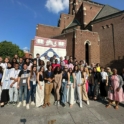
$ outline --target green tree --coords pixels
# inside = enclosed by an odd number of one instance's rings
[[[7,56],[10,56],[8,57],[13,58],[16,53],[19,57],[23,57],[24,55],[23,49],[22,51],[19,47],[20,46],[16,46],[18,45],[11,43],[13,42],[3,41],[1,42],[0,43],[0,56],[4,58]]]

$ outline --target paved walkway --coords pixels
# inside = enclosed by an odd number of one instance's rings
[[[120,105],[118,110],[116,110],[112,107],[108,109],[106,109],[104,103],[94,101],[90,101],[90,105],[89,106],[87,105],[83,102],[83,108],[78,108],[80,107],[76,104],[72,107],[74,108],[69,108],[68,103],[67,106],[65,108],[61,107],[57,107],[53,105],[44,109],[42,108],[36,108],[35,106],[31,106],[29,110],[25,110],[27,109],[23,107],[18,108],[15,106],[10,105],[3,108],[0,108],[0,124],[124,124],[124,105],[122,104]]]

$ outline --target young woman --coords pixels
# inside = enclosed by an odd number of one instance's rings
[[[107,97],[107,93],[108,81],[108,76],[107,71],[106,73],[103,67],[101,69],[101,73],[102,79],[100,85],[100,93],[103,100]]]
[[[37,73],[37,67],[35,66],[33,66],[31,70],[30,76],[28,78],[28,93],[26,103],[27,104],[26,107],[27,109],[31,108],[29,106],[29,101],[31,95],[31,105],[35,105],[34,101],[35,103],[35,96],[34,96],[36,92],[36,87]]]
[[[37,65],[37,59],[34,59],[32,65],[32,66],[36,66],[37,68],[37,72],[38,72],[40,68],[41,67]]]
[[[81,72],[78,67],[77,65],[75,66],[74,67],[75,79],[76,83],[75,94],[75,100],[78,101],[79,101],[80,106],[82,109],[82,100],[81,89],[82,81],[81,76]]]
[[[17,61],[14,57],[12,60],[12,68],[15,68],[15,63],[16,65]]]
[[[65,106],[66,101],[67,103],[67,83],[69,83],[68,80],[69,78],[68,73],[68,69],[65,65],[64,70],[62,74],[62,80],[61,93],[62,94],[61,99],[61,103],[64,108]]]
[[[94,87],[94,92],[93,90],[94,94],[94,100],[97,100],[99,95],[100,83],[102,79],[101,77],[101,73],[97,71],[96,67],[93,68],[92,76],[92,80]]]
[[[46,105],[50,106],[50,98],[51,92],[53,88],[54,74],[52,71],[52,67],[50,64],[47,69],[48,69],[45,73],[44,77],[45,81],[45,92],[44,90],[45,94],[44,98],[45,97],[44,99],[44,103],[43,108],[47,107],[46,106]]]
[[[82,93],[83,97],[83,100],[87,102],[87,105],[89,105],[88,93],[88,89],[89,85],[88,80],[89,76],[89,72],[87,67],[84,67],[82,74],[83,80],[82,78],[83,84],[83,95]]]
[[[9,62],[8,61],[7,68],[8,69],[5,69],[3,74],[2,81],[1,80],[2,87],[1,100],[1,107],[4,107],[5,104],[8,103],[9,99],[9,95],[10,81],[10,74],[12,66],[13,65]]]
[[[8,64],[9,61],[10,63],[10,59],[11,58],[7,57],[4,59],[3,68],[4,69],[6,69]]]
[[[32,64],[28,58],[25,59],[25,64],[27,64],[27,70],[31,70]]]
[[[2,91],[1,86],[1,82],[3,74],[3,70],[1,66],[0,67],[0,102],[1,100],[1,93]]]
[[[93,97],[93,89],[92,76],[92,69],[90,67],[89,71],[89,75],[88,79],[89,87],[88,94],[90,99],[94,98]]]
[[[55,81],[53,85],[55,86],[53,86],[54,88],[54,94],[55,100],[54,105],[58,105],[59,107],[60,103],[60,94],[59,94],[61,86],[62,76],[62,71],[60,67],[58,67],[60,66],[56,67],[54,71]]]
[[[36,107],[41,107],[44,103],[44,68],[45,67],[41,66],[37,75],[37,81],[38,83],[36,89]]]
[[[117,69],[113,69],[113,74],[110,79],[109,90],[108,95],[109,101],[108,105],[106,105],[107,108],[111,107],[112,102],[115,101],[116,103],[115,109],[118,109],[118,106],[120,102],[124,101],[124,96],[122,87],[123,85],[123,80],[121,76],[117,74]]]
[[[73,105],[74,103],[74,96],[75,82],[75,74],[72,69],[73,68],[69,68],[68,74],[68,78],[67,91],[67,101],[70,105],[70,109]]]

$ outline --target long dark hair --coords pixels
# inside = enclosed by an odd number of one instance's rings
[[[3,69],[0,65],[0,73],[4,74],[3,73]]]
[[[24,63],[28,66],[30,65],[30,61],[29,58],[26,58]],[[29,62],[26,62],[26,60],[29,60]]]
[[[80,71],[78,65],[75,65],[73,71],[74,72],[78,73]],[[77,71],[76,69],[77,66]]]
[[[58,66],[56,68],[55,66],[54,73],[54,74],[58,74],[62,73],[62,69]],[[59,68],[59,72],[58,70]]]
[[[30,76],[32,79],[33,74],[34,70],[33,72],[34,67],[38,68],[36,66],[32,66],[31,71],[31,76]],[[36,68],[35,75],[37,75],[37,70]]]
[[[71,68],[69,68],[68,71],[70,74],[71,76],[73,73],[73,69]],[[71,69],[72,72],[70,72]]]

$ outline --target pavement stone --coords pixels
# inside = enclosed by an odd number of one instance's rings
[[[18,108],[15,106],[10,105],[3,108],[0,108],[0,124],[124,124],[124,106],[123,102],[122,105],[121,103],[118,110],[116,110],[112,107],[108,109],[104,107],[106,102],[100,101],[90,101],[90,105],[87,105],[84,101],[83,104],[83,108],[80,108],[78,104],[74,104],[72,108],[69,108],[69,106],[67,103],[65,108],[61,107],[63,106],[56,107],[52,103],[50,107],[46,107],[45,109],[41,108],[37,108],[34,106],[30,106],[30,110],[26,110],[26,107],[20,106],[22,107]],[[53,95],[50,102],[53,103],[54,101]]]

